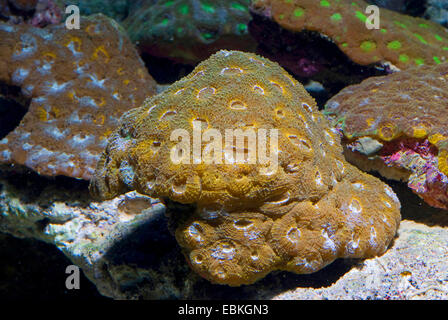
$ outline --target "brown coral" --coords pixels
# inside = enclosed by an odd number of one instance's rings
[[[16,24],[24,22],[36,26],[43,27],[47,25],[60,23],[62,16],[62,7],[58,1],[52,0],[0,0],[0,20],[5,20],[11,23]]]
[[[351,152],[347,153],[351,160],[365,170],[379,170],[385,177],[407,180],[411,188],[431,205],[448,209],[448,138],[447,117],[448,85],[448,62],[435,66],[422,66],[387,76],[370,78],[358,85],[347,87],[327,103],[325,112],[335,125],[339,126],[345,137],[345,142]]]
[[[369,30],[365,24],[370,24],[366,12],[368,4],[362,0],[252,0],[252,7],[253,11],[272,19],[285,29],[296,32],[307,31],[317,32],[332,41],[353,61],[361,65],[379,64],[388,65],[402,70],[417,65],[430,65],[439,64],[447,60],[448,54],[448,31],[440,25],[430,21],[401,14],[385,9],[380,10],[380,28]]]
[[[212,282],[234,286],[252,283],[274,270],[286,270],[298,273],[313,273],[340,257],[369,257],[383,253],[396,232],[400,217],[398,200],[389,187],[345,162],[338,137],[318,111],[314,102],[301,85],[277,64],[256,55],[234,51],[221,51],[199,65],[190,75],[175,83],[163,93],[146,101],[142,107],[124,114],[121,126],[113,133],[90,186],[94,194],[109,198],[130,189],[161,199],[170,207],[176,236],[192,269]],[[267,148],[271,154],[278,155],[278,167],[274,168],[259,163],[235,162],[234,150],[250,154],[250,147],[229,139],[223,150],[215,149],[216,159],[227,159],[226,163],[194,161],[208,154],[208,143],[200,144],[199,153],[182,152],[180,158],[191,160],[191,164],[173,162],[171,157],[173,150],[177,153],[179,140],[170,138],[173,130],[181,129],[194,134],[193,126],[201,123],[204,136],[213,129],[223,133],[227,129],[251,129],[260,133],[262,129],[278,131],[278,148],[272,135]],[[185,213],[176,203],[192,205],[193,211]]]
[[[116,126],[123,112],[140,105],[147,96],[155,93],[155,83],[146,71],[143,63],[122,29],[112,20],[102,15],[97,15],[84,18],[81,30],[67,30],[64,25],[55,25],[42,29],[24,25],[16,25],[0,24],[0,81],[8,85],[21,87],[23,96],[31,99],[28,111],[17,128],[0,141],[0,162],[24,165],[48,176],[65,175],[76,178],[89,179],[93,173],[99,154],[105,147],[107,137]]]

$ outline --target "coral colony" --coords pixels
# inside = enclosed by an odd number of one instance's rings
[[[100,153],[105,146],[108,136],[117,125],[122,114],[126,111],[140,105],[145,98],[155,93],[155,84],[133,46],[122,29],[111,19],[100,14],[83,19],[84,28],[79,30],[68,30],[62,25],[52,25],[42,29],[23,24],[15,25],[0,23],[0,80],[6,84],[20,87],[23,95],[31,100],[28,111],[18,127],[0,141],[0,162],[24,165],[44,175],[53,176],[62,175],[89,180],[92,175]]]
[[[367,258],[384,254],[396,234],[401,218],[399,200],[391,188],[378,179],[362,171],[377,171],[387,178],[407,181],[410,188],[432,206],[448,209],[448,131],[447,127],[448,75],[448,30],[433,22],[382,9],[380,28],[368,28],[367,3],[361,0],[266,0],[202,1],[197,0],[139,1],[125,8],[104,7],[107,12],[117,11],[121,24],[101,14],[82,17],[82,29],[69,31],[58,19],[60,11],[53,1],[0,1],[0,87],[16,88],[27,112],[11,131],[0,130],[0,161],[2,166],[25,167],[49,178],[61,175],[90,181],[90,193],[101,200],[112,199],[131,190],[159,200],[166,206],[169,227],[192,270],[213,283],[235,286],[252,284],[276,269],[302,274],[316,272],[339,258]],[[156,86],[137,50],[156,56],[197,65],[191,73],[156,94]],[[344,74],[345,82],[352,84],[329,99],[322,114],[304,87],[288,71],[301,78],[309,78],[332,69],[326,76],[330,84],[336,74]],[[305,39],[311,40],[311,49],[301,43]],[[357,67],[356,78],[349,75]],[[343,58],[348,69],[340,65]]]
[[[360,65],[366,65],[377,64],[381,66],[386,65],[395,70],[403,70],[414,66],[439,64],[447,60],[448,54],[448,31],[440,25],[424,19],[412,17],[385,9],[381,9],[381,24],[379,29],[370,29],[365,26],[369,23],[365,10],[369,4],[361,0],[350,1],[344,0],[337,1],[303,0],[296,1],[290,0],[253,0],[251,6],[253,11],[257,14],[274,21],[283,28],[295,32],[312,31],[334,42],[340,50],[348,56],[351,60]]]
[[[256,46],[255,40],[250,37],[248,30],[248,24],[251,18],[249,11],[250,0],[165,0],[161,1],[147,0],[132,1],[118,0],[61,0],[68,4],[74,4],[79,6],[82,13],[87,15],[100,12],[112,17],[121,23],[128,33],[131,39],[138,47],[140,51],[162,58],[167,58],[181,63],[196,64],[207,58],[220,49],[230,49],[246,51],[253,51]]]
[[[217,0],[209,1],[187,0],[171,0],[169,1],[147,1],[144,6],[137,6],[130,14],[123,23],[134,42],[138,43],[140,50],[159,57],[168,58],[179,62],[196,64],[205,59],[221,48],[248,51],[255,50],[256,43],[249,35],[247,24],[251,21],[248,7],[250,0]]]
[[[396,233],[400,219],[400,205],[398,199],[388,186],[345,162],[338,136],[319,112],[313,100],[299,83],[277,64],[256,55],[234,51],[221,51],[199,65],[191,74],[175,83],[163,93],[148,100],[139,108],[126,113],[121,124],[110,137],[109,143],[99,162],[91,187],[93,193],[104,198],[111,198],[128,190],[134,190],[152,197],[161,198],[168,207],[174,202],[195,207],[188,217],[175,211],[170,213],[176,238],[193,270],[211,282],[235,286],[252,283],[274,270],[286,270],[297,273],[313,273],[339,258],[371,257],[383,253]],[[233,165],[202,163],[194,165],[175,164],[170,161],[170,152],[178,142],[170,139],[172,130],[180,128],[193,133],[193,120],[202,122],[204,127],[222,131],[229,128],[278,129],[278,169],[268,172],[265,165],[238,163]]]
[[[326,106],[325,113],[342,132],[347,149],[347,157],[365,171],[376,170],[387,178],[407,181],[410,188],[432,206],[448,209],[448,129],[445,121],[448,97],[448,62],[435,66],[414,68],[387,76],[367,79],[359,85],[349,86],[331,99]]]

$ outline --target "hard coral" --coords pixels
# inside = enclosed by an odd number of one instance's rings
[[[433,22],[419,18],[415,18],[385,9],[380,10],[380,29],[369,30],[365,25],[369,23],[368,16],[365,12],[368,5],[364,0],[328,0],[323,1],[309,0],[253,0],[251,5],[254,12],[273,20],[285,29],[296,32],[309,31],[316,32],[335,43],[351,60],[361,65],[388,65],[401,70],[417,65],[432,65],[439,64],[447,60],[448,54],[448,30]]]
[[[155,84],[147,72],[140,58],[124,32],[114,21],[101,15],[82,18],[82,30],[67,30],[64,25],[54,25],[41,29],[26,25],[18,25],[0,24],[0,81],[7,85],[20,87],[23,95],[31,100],[28,111],[17,128],[0,141],[0,162],[24,165],[44,175],[52,176],[65,175],[76,178],[89,179],[93,173],[99,154],[105,146],[108,134],[116,127],[123,112],[141,104],[145,97],[155,92]]]
[[[348,156],[364,170],[379,170],[385,177],[408,180],[408,185],[429,204],[438,207],[448,209],[448,133],[447,122],[448,80],[448,62],[437,66],[423,66],[382,77],[370,78],[360,84],[344,89],[327,103],[325,112],[344,133]]]
[[[123,116],[121,125],[111,136],[108,145],[99,162],[95,176],[91,183],[92,194],[107,198],[111,198],[130,189],[163,200],[170,210],[171,222],[177,239],[191,267],[203,277],[213,282],[235,286],[252,283],[274,270],[286,270],[297,273],[313,273],[340,257],[353,258],[370,257],[383,253],[396,232],[400,218],[398,199],[389,187],[345,162],[338,136],[318,111],[314,101],[299,83],[277,64],[256,55],[234,51],[221,51],[202,63],[188,76],[175,83],[164,92],[146,101],[142,107],[129,111]],[[252,151],[231,139],[213,151],[215,159],[226,159],[225,163],[199,160],[210,155],[210,144],[198,143],[199,151],[188,152],[177,149],[179,141],[171,139],[173,130],[182,129],[194,136],[199,122],[203,130],[204,137],[214,129],[224,133],[226,129],[254,130],[260,134],[261,130],[278,130],[278,147],[272,135],[267,148],[270,154],[278,156],[278,166],[274,168],[261,163],[237,162],[234,151],[246,154]],[[174,162],[171,157],[174,151],[182,159],[192,161],[192,164]]]
[[[149,1],[154,2],[154,0],[57,0],[65,6],[74,5],[78,6],[82,15],[90,15],[94,14],[101,13],[119,22],[123,21],[129,14],[130,11],[134,8],[140,6],[143,1]]]
[[[217,1],[201,0],[186,0],[152,1],[145,0],[134,5],[127,19],[123,22],[132,40],[138,43],[141,50],[154,56],[170,58],[178,62],[195,64],[207,58],[220,49],[234,49],[251,51],[255,49],[255,42],[250,36],[247,29],[247,24],[250,19],[248,7],[250,0],[221,0]]]
[[[289,31],[284,29],[275,22],[260,15],[254,15],[249,25],[249,31],[258,43],[257,49],[257,53],[272,60],[277,62],[291,73],[304,84],[310,79],[320,83],[332,96],[348,85],[358,83],[367,78],[373,76],[378,76],[390,73],[389,68],[380,68],[373,66],[362,66],[357,64],[352,61],[333,43],[323,38],[317,33],[308,31],[298,32]]]

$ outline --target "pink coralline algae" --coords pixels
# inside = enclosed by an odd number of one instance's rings
[[[439,208],[448,209],[448,139],[447,116],[448,86],[448,62],[433,66],[421,66],[382,77],[372,77],[357,85],[349,86],[333,97],[327,102],[324,113],[343,134],[343,141],[346,146],[346,157],[352,162],[365,171],[377,171],[386,178],[406,181],[411,189],[429,204]]]
[[[433,146],[431,146],[428,140],[420,141],[416,140],[406,139],[389,147],[385,147],[382,153],[381,157],[387,166],[399,168],[412,172],[408,179],[408,186],[423,198],[428,203],[436,207],[444,207],[446,202],[446,196],[448,181],[448,177],[438,170],[438,166],[437,149]]]
[[[366,161],[359,153],[360,149],[358,140],[346,145],[347,149],[354,153],[346,154],[350,160],[364,169],[369,170],[373,168],[378,169],[385,176],[394,179],[398,179],[407,180],[408,186],[411,189],[429,204],[435,207],[446,208],[446,197],[448,182],[448,177],[438,169],[438,152],[436,148],[430,144],[428,140],[418,140],[406,138],[385,144],[377,155],[382,161],[387,168],[394,168],[394,171],[383,168],[376,168],[376,163],[372,162],[369,168]]]
[[[148,73],[136,50],[121,27],[113,20],[100,14],[83,18],[82,30],[67,30],[64,25],[52,25],[45,28],[36,28],[27,24],[13,25],[4,23],[0,24],[0,82],[7,86],[19,87],[24,98],[30,102],[26,113],[18,126],[0,141],[0,163],[23,165],[47,176],[65,175],[73,178],[90,179],[100,153],[106,144],[108,136],[119,122],[120,117],[124,112],[141,104],[145,98],[155,93],[155,83]]]

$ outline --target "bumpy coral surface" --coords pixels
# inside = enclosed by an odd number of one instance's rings
[[[387,177],[408,180],[411,188],[431,205],[448,209],[448,139],[447,116],[448,86],[448,62],[437,66],[423,66],[384,77],[370,78],[358,85],[347,87],[327,103],[325,112],[343,132],[348,149],[354,151],[350,156],[354,162],[366,170],[373,169],[378,170]]]
[[[362,258],[383,254],[395,233],[400,220],[399,201],[390,188],[377,179],[362,172],[345,162],[338,136],[318,111],[314,101],[299,83],[277,64],[256,55],[234,51],[221,51],[202,63],[188,76],[175,83],[164,92],[146,101],[142,107],[127,112],[123,117],[121,125],[111,136],[91,184],[93,194],[106,198],[111,198],[130,189],[162,200],[170,207],[176,208],[171,213],[176,236],[192,269],[212,282],[235,286],[252,283],[274,270],[286,270],[297,273],[313,273],[340,257]],[[235,151],[246,155],[252,152],[248,144],[241,144],[232,139],[210,152],[210,140],[222,141],[218,138],[205,139],[213,130],[224,133],[226,129],[254,130],[259,136],[263,129],[278,130],[278,146],[273,136],[257,142],[259,152],[265,147],[271,155],[278,155],[278,168],[263,164],[259,157],[256,163],[236,160]],[[191,142],[188,137],[182,139],[172,138],[172,134],[177,128],[189,133],[198,149],[178,148],[180,143],[184,146]],[[198,143],[197,129],[199,123],[205,140]],[[173,154],[192,164],[172,161]],[[209,161],[212,153],[216,162]]]
[[[247,25],[250,19],[248,7],[250,0],[213,0],[172,0],[168,1],[141,1],[134,5],[127,19],[123,22],[132,40],[138,43],[141,49],[150,54],[161,57],[167,57],[185,63],[191,63],[195,64],[207,58],[220,49],[233,49],[250,51],[255,48],[255,41],[249,36]]]
[[[20,87],[22,95],[31,100],[26,114],[18,126],[0,141],[0,162],[24,165],[44,175],[52,176],[65,175],[76,178],[89,179],[92,175],[101,151],[105,147],[108,135],[116,127],[123,112],[140,105],[147,96],[155,93],[155,85],[134,48],[125,34],[115,22],[101,15],[82,18],[82,30],[67,30],[64,25],[54,25],[41,29],[26,25],[18,25],[0,24],[0,81],[7,85]]]
[[[448,30],[433,22],[419,18],[415,18],[385,9],[380,10],[380,28],[370,30],[365,25],[370,23],[369,14],[366,14],[367,2],[360,0],[252,0],[252,6],[253,11],[273,20],[284,28],[295,32],[308,31],[317,32],[337,44],[340,49],[355,62],[361,65],[368,65],[373,64],[388,65],[401,70],[418,65],[432,65],[439,64],[447,60],[448,54]]]

